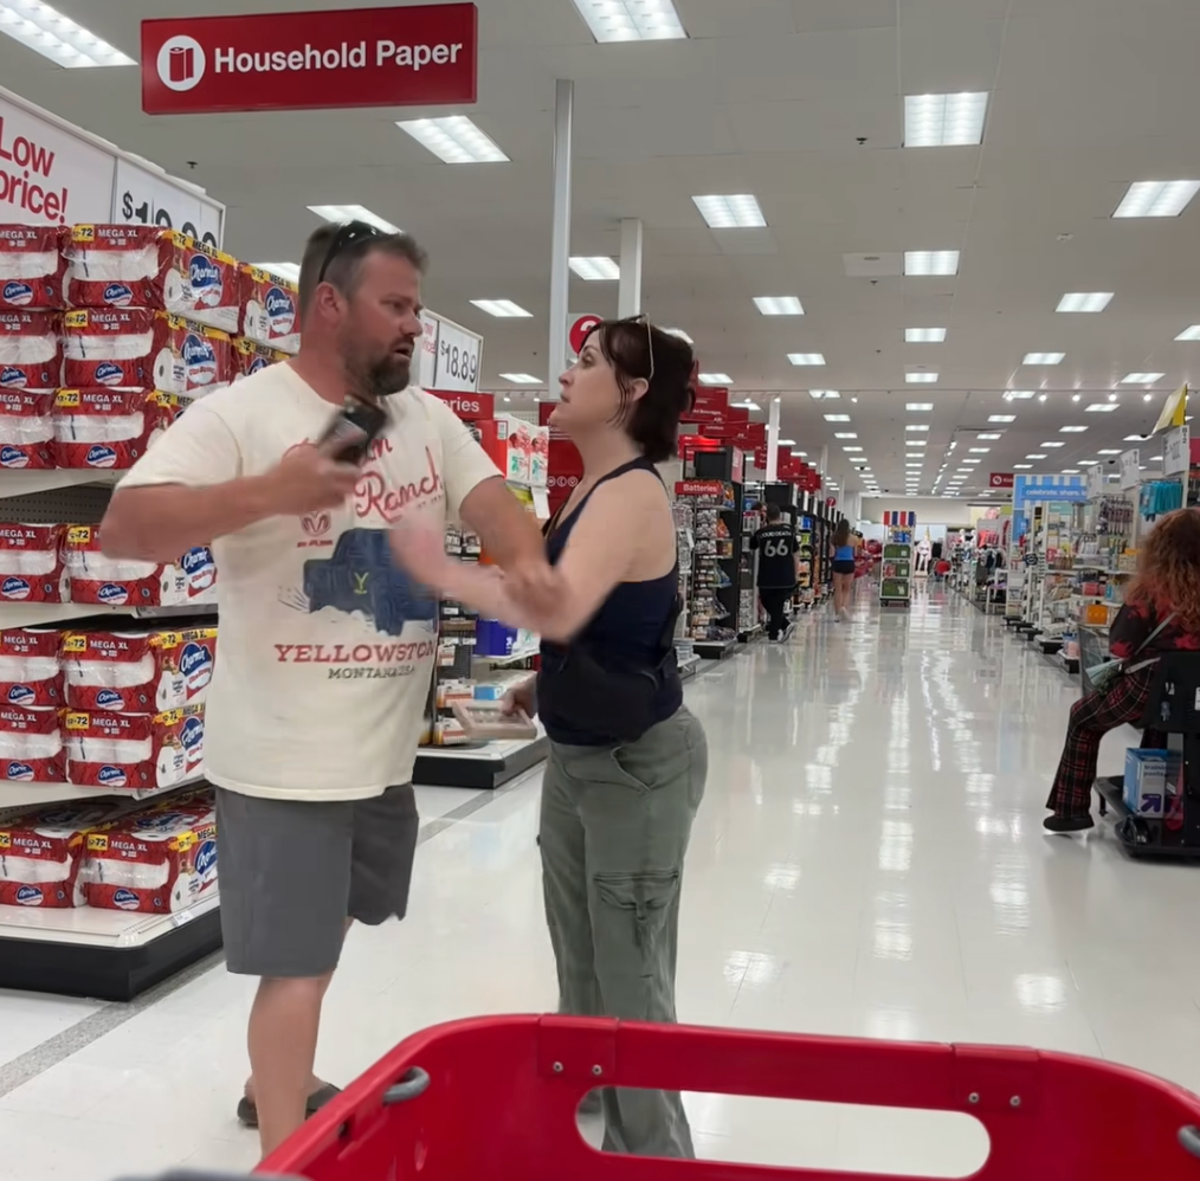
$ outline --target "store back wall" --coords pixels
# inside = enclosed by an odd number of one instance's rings
[[[875,523],[882,523],[885,511],[911,511],[916,513],[918,526],[935,524],[970,527],[980,514],[980,507],[963,500],[934,497],[878,498],[866,497],[862,500],[862,519]]]

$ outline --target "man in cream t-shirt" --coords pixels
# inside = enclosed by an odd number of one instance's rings
[[[462,517],[506,569],[535,592],[544,567],[539,533],[469,432],[439,400],[409,386],[412,357],[421,330],[419,284],[426,260],[412,239],[355,222],[319,229],[308,241],[301,272],[302,350],[298,356],[196,402],[122,481],[99,532],[107,554],[169,562],[194,545],[212,543],[218,568],[220,648],[206,707],[205,772],[217,788],[222,923],[229,971],[262,977],[248,1029],[252,1076],[238,1116],[259,1127],[264,1154],[276,1148],[332,1090],[313,1075],[320,1007],[351,919],[374,925],[405,913],[418,823],[411,778],[436,649],[437,602],[390,561],[389,532],[410,512],[438,521]],[[391,420],[359,467],[336,461],[316,446],[348,394],[385,405]]]

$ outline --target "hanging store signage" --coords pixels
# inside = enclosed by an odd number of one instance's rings
[[[675,482],[675,496],[724,498],[732,492],[727,493],[727,485],[721,480],[683,480]]]
[[[1038,502],[1084,503],[1088,498],[1087,486],[1081,482],[1026,487],[1022,496],[1022,504]]]
[[[478,388],[483,338],[457,324],[425,309],[421,314],[422,334],[418,372],[418,385],[427,390],[476,392]]]
[[[990,473],[989,486],[994,489],[1012,489],[1014,486],[1014,473],[1010,472],[1004,473]]]
[[[1190,429],[1186,424],[1169,430],[1164,437],[1164,451],[1163,474],[1169,476],[1186,473],[1190,465]]]
[[[1088,495],[1090,499],[1103,495],[1106,481],[1103,465],[1095,465],[1088,468],[1086,472]]]
[[[568,341],[573,352],[577,355],[581,350],[587,338],[603,321],[603,317],[592,314],[571,317],[568,329]]]
[[[116,161],[116,185],[113,196],[112,223],[138,224],[178,230],[219,250],[221,244],[224,207],[198,190],[180,186],[164,173],[156,172],[122,158]]]
[[[404,6],[307,12],[285,12],[147,20],[141,26],[142,110],[151,115],[222,112],[475,103],[477,88],[477,9],[470,3],[410,7]]]
[[[1137,488],[1141,480],[1140,463],[1140,452],[1137,448],[1123,453],[1120,457],[1120,485],[1123,492]]]
[[[694,400],[691,409],[683,414],[682,418],[687,421],[707,423],[723,423],[727,421],[728,398],[728,388],[699,386],[694,392]]]
[[[494,419],[494,409],[495,395],[488,393],[464,393],[427,388],[426,392],[437,398],[450,407],[459,418],[468,421],[473,421]]]

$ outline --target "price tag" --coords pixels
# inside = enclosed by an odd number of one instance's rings
[[[1190,465],[1190,429],[1186,424],[1166,432],[1164,439],[1164,453],[1163,474],[1168,475],[1175,475],[1187,472]]]
[[[180,231],[215,248],[221,247],[224,208],[221,204],[194,190],[180,186],[168,176],[145,169],[124,158],[118,158],[112,215],[113,223],[150,225]]]
[[[1087,469],[1087,486],[1089,498],[1103,496],[1105,481],[1104,469],[1102,465],[1095,465]]]
[[[437,353],[435,365],[433,389],[442,390],[459,390],[473,392],[478,390],[482,344],[482,338],[452,322],[438,317]]]
[[[1120,482],[1122,491],[1127,491],[1138,487],[1141,478],[1140,465],[1140,450],[1134,449],[1123,453],[1120,457]]]

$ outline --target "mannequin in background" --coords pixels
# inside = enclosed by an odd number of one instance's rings
[[[917,553],[916,574],[921,575],[927,575],[933,547],[927,530],[925,537],[918,543]]]

